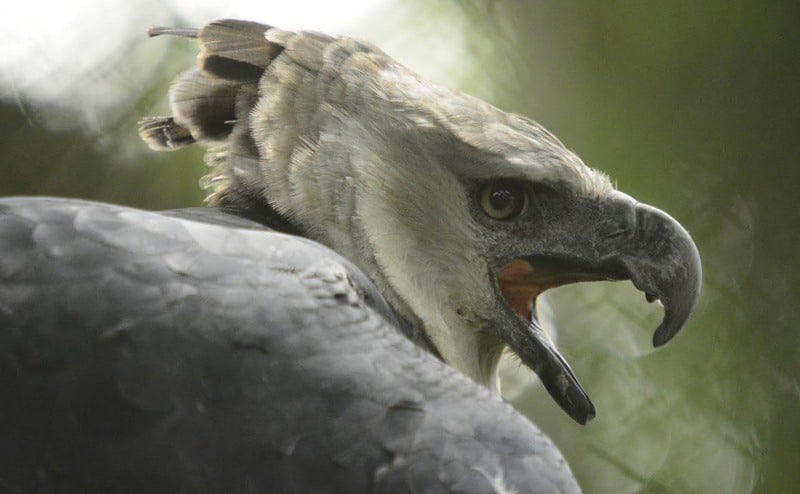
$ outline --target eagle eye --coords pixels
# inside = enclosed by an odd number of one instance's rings
[[[497,220],[509,220],[518,216],[524,211],[527,204],[527,197],[523,187],[514,181],[506,180],[497,180],[482,185],[478,192],[478,201],[481,208],[484,213],[491,218]]]

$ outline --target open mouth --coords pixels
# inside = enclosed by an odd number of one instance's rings
[[[577,263],[550,258],[541,257],[534,259],[515,259],[501,266],[497,273],[497,280],[503,297],[520,319],[527,323],[536,317],[535,310],[537,297],[543,292],[549,289],[569,284],[590,281],[614,281],[628,278],[623,271],[612,268],[604,269],[584,269]],[[653,301],[658,298],[647,293],[647,301]]]
[[[659,347],[670,341],[683,326],[694,308],[700,291],[702,269],[697,248],[688,232],[666,213],[616,192],[607,198],[583,202],[579,205],[554,203],[548,206],[559,211],[559,221],[530,227],[537,232],[535,240],[516,247],[529,253],[501,258],[495,269],[497,297],[502,297],[506,309],[495,315],[491,325],[500,339],[530,368],[536,373],[551,396],[564,411],[579,423],[585,423],[595,415],[594,407],[566,361],[541,327],[536,312],[537,297],[546,290],[568,284],[589,281],[630,280],[637,289],[644,293],[648,302],[661,301],[665,315],[653,334],[653,345]],[[551,223],[560,225],[554,230],[550,229]]]
[[[507,342],[512,350],[537,374],[549,393],[564,410],[579,423],[585,423],[595,416],[594,407],[568,364],[539,323],[536,308],[537,297],[546,290],[567,284],[590,281],[630,279],[622,270],[611,265],[604,268],[590,268],[579,262],[543,257],[516,258],[501,266],[497,272],[497,279],[502,297],[521,322],[518,334],[525,333],[518,338],[510,338]]]

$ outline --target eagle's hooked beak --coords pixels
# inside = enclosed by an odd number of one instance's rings
[[[654,333],[653,342],[657,348],[670,340],[686,322],[696,303],[699,294],[702,276],[699,253],[689,234],[678,222],[662,211],[635,201],[627,195],[615,193],[604,200],[584,201],[579,207],[566,209],[557,233],[539,231],[544,241],[538,245],[532,255],[519,256],[501,265],[497,271],[498,287],[514,319],[495,326],[497,333],[525,364],[535,371],[555,401],[577,422],[584,423],[594,417],[596,410],[568,364],[539,324],[536,312],[536,297],[547,289],[575,282],[602,280],[631,280],[636,287],[645,293],[648,301],[660,301],[665,311],[664,319]]]

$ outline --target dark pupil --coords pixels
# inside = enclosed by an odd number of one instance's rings
[[[489,199],[490,205],[494,210],[503,211],[507,209],[509,205],[513,202],[513,196],[510,190],[505,189],[501,189],[492,192]]]

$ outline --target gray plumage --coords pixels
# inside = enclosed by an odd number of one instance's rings
[[[263,230],[260,224],[211,210],[201,222],[104,204],[64,199],[1,199],[0,204],[0,342],[2,370],[0,419],[0,478],[8,492],[521,492],[575,492],[578,488],[552,442],[504,402],[417,347],[393,327],[391,313],[375,287],[348,260],[306,239]]]

